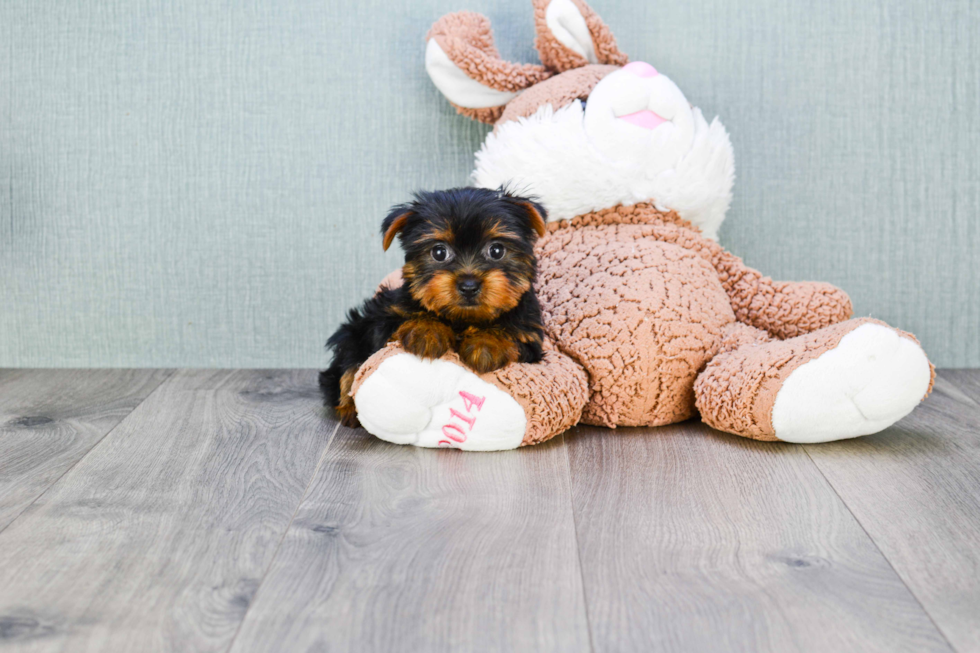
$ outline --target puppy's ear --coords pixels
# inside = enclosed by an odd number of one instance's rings
[[[395,237],[403,230],[414,211],[406,205],[400,205],[393,208],[382,224],[383,244],[384,251],[387,251]]]
[[[538,237],[544,236],[546,232],[547,211],[539,203],[528,200],[524,200],[519,202],[526,210],[530,226],[537,233]]]
[[[508,196],[508,199],[522,209],[524,213],[529,227],[536,233],[538,237],[542,237],[546,232],[547,213],[541,204],[528,198]]]

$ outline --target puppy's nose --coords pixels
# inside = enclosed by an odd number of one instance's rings
[[[481,287],[481,281],[474,277],[466,276],[458,279],[456,285],[460,294],[467,298],[471,298],[479,292]]]

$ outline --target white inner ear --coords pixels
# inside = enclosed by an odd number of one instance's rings
[[[425,67],[430,77],[435,85],[449,101],[461,107],[477,109],[495,107],[504,105],[517,96],[518,92],[502,92],[484,85],[472,79],[463,71],[455,65],[434,39],[430,39],[426,46]]]
[[[576,6],[569,0],[552,0],[546,10],[546,22],[547,26],[557,40],[571,50],[586,58],[589,64],[594,64],[598,63],[591,34],[583,17]]]

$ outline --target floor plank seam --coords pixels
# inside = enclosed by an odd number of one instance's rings
[[[252,608],[256,603],[266,579],[278,556],[280,550],[302,505],[305,500],[332,445],[341,426],[338,421],[322,452],[303,493],[297,503],[272,556],[263,573],[250,602],[243,615],[227,648],[226,653],[232,650]]]
[[[84,459],[113,433],[142,405],[174,377],[177,371],[176,369],[171,369],[155,388],[151,391],[111,428],[96,441],[61,474],[55,479],[36,497],[32,500],[12,519],[0,529],[0,536],[26,512],[54,487]]]
[[[942,379],[944,382],[954,386],[973,406],[980,408],[980,395],[974,396],[972,389],[963,387],[955,381],[955,376],[951,377],[946,376],[946,372],[955,372],[959,371],[980,373],[980,369],[940,369],[936,371],[937,379]],[[935,386],[932,391],[936,391]]]
[[[562,449],[568,480],[568,496],[572,519],[573,533],[575,538],[576,552],[576,558],[582,589],[583,608],[585,612],[586,622],[589,638],[589,650],[594,653],[596,650],[593,637],[593,632],[591,620],[583,566],[577,524],[577,519],[572,487],[572,476],[567,441],[565,437],[567,431],[560,436]]]
[[[802,449],[824,481],[855,521],[865,535],[887,564],[895,576],[905,587],[947,645],[951,651],[960,651],[952,643],[905,578],[898,571],[874,538],[826,476],[818,463],[813,459],[808,450],[808,446],[803,445]]]

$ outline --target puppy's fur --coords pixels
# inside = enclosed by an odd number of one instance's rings
[[[326,346],[333,351],[332,365],[319,376],[326,403],[335,407],[344,425],[358,425],[350,389],[357,369],[390,340],[398,340],[406,351],[423,358],[438,358],[451,350],[457,351],[464,364],[482,374],[514,362],[540,362],[543,334],[539,304],[533,289],[537,266],[532,245],[545,231],[546,213],[542,206],[530,198],[517,196],[504,189],[459,188],[443,191],[416,193],[414,201],[394,207],[382,223],[383,245],[386,251],[397,235],[406,256],[402,271],[404,282],[400,288],[383,290],[349,313],[347,320],[329,339]]]

